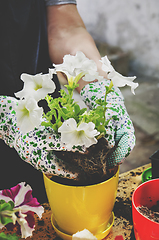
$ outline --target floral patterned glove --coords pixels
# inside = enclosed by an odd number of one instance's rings
[[[78,170],[76,170],[74,174],[70,169],[70,166],[67,166],[63,161],[58,159],[55,154],[53,150],[62,150],[64,147],[60,140],[59,136],[54,133],[51,128],[40,127],[26,134],[22,134],[19,129],[17,125],[15,107],[17,100],[12,97],[0,96],[0,138],[4,140],[6,144],[10,146],[15,148],[21,158],[25,161],[29,163],[34,167],[39,170],[43,172],[65,177],[70,178],[77,178],[78,174]]]
[[[120,91],[117,87],[113,87],[114,91],[107,95],[107,99],[108,107],[109,107],[106,112],[106,116],[107,120],[111,118],[111,119],[106,127],[106,131],[107,133],[105,137],[111,145],[113,147],[116,143],[117,147],[116,150],[113,152],[111,156],[109,156],[109,159],[107,163],[109,167],[112,167],[117,165],[123,162],[124,158],[129,155],[130,151],[134,148],[135,142],[134,128],[126,109],[124,103],[124,99]],[[100,82],[96,82],[88,84],[82,89],[80,94],[81,94],[82,99],[89,108],[89,109],[93,109],[97,105],[95,101],[98,99],[104,99],[105,93],[105,86],[109,86],[110,82],[109,80],[104,80]],[[111,116],[116,116],[115,118],[112,118],[113,117]]]

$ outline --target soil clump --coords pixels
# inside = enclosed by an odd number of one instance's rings
[[[153,206],[149,209],[148,207],[144,206],[137,207],[138,211],[143,215],[149,219],[155,222],[159,223],[159,201],[157,201],[157,204]]]
[[[115,167],[111,169],[107,167],[107,161],[110,154],[115,150],[116,146],[112,148],[110,148],[106,139],[105,138],[101,138],[98,142],[98,143],[93,145],[87,149],[88,150],[84,153],[77,152],[63,151],[56,151],[55,154],[58,158],[63,160],[66,164],[68,164],[69,169],[73,172],[78,172],[78,177],[76,180],[64,179],[57,177],[52,177],[52,180],[57,181],[64,184],[75,185],[89,185],[98,183],[102,181],[104,181],[112,177],[116,172],[118,168],[116,167]]]

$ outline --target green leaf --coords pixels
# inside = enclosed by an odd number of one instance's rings
[[[4,216],[0,214],[0,221],[4,226],[8,224],[8,223],[12,223],[13,221],[11,217]]]
[[[83,115],[82,114],[87,111],[87,108],[82,108],[79,113],[79,115]]]
[[[101,124],[98,128],[98,130],[100,133],[104,132],[105,134],[105,127],[102,125]]]
[[[3,232],[1,232],[0,235],[0,240],[19,240],[19,239],[18,235],[17,237],[15,233],[11,235],[7,234],[7,235]]]
[[[14,202],[13,201],[5,202],[5,200],[1,199],[0,202],[0,223],[4,224],[2,225],[8,225],[6,224],[11,223],[13,222],[12,218],[8,213],[7,215],[5,211],[7,211],[11,214],[13,210],[14,206]]]
[[[51,126],[52,124],[49,122],[42,122],[41,125],[47,127]]]
[[[106,93],[108,93],[110,89],[109,88],[108,86],[105,86],[106,90]]]
[[[74,107],[75,115],[78,115],[80,111],[80,106],[77,104],[75,104]]]
[[[69,111],[65,108],[63,108],[61,109],[64,114],[67,114],[68,112]]]
[[[0,201],[0,205],[1,204],[5,203],[5,200],[1,199]]]
[[[13,201],[9,201],[8,203],[1,199],[0,202],[0,212],[3,211],[9,210],[12,211],[14,207],[14,202]]]
[[[12,211],[15,206],[14,202],[13,201],[9,201],[8,204],[10,204],[11,208]]]

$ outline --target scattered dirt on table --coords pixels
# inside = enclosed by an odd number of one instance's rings
[[[129,221],[130,224],[134,224],[132,222],[132,210],[131,199],[128,198],[124,199],[120,197],[116,197],[116,200],[113,211],[114,211],[115,216],[119,218],[122,216],[124,218],[128,221]]]

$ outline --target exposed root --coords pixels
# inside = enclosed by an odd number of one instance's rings
[[[93,145],[88,149],[86,153],[83,154],[78,152],[60,151],[61,152],[56,151],[55,153],[57,157],[63,160],[69,166],[71,170],[74,170],[78,168],[79,172],[79,177],[78,181],[81,182],[87,182],[92,183],[97,182],[108,177],[110,175],[110,171],[107,167],[107,157],[113,150],[114,152],[114,148],[109,148],[108,143],[105,138],[101,138],[98,142],[97,144]]]

